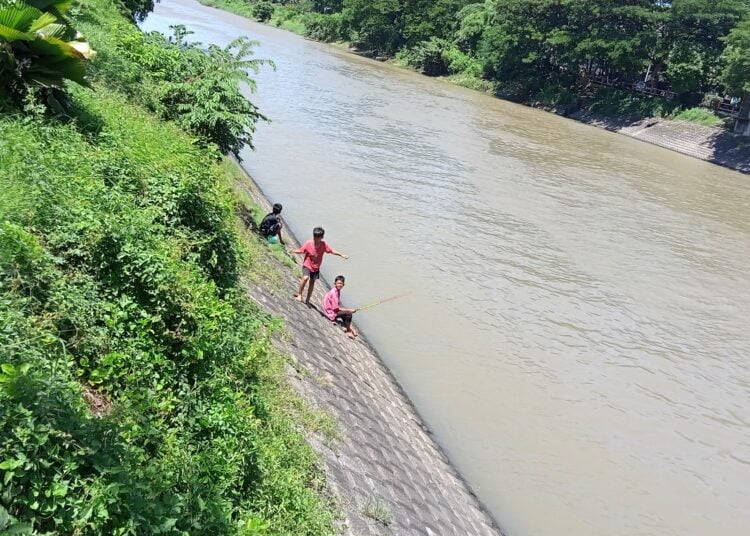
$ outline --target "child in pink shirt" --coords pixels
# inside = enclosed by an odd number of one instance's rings
[[[324,314],[333,322],[341,321],[346,331],[347,335],[351,338],[355,338],[358,334],[352,324],[353,314],[358,310],[355,308],[344,308],[340,307],[340,292],[345,284],[345,279],[343,275],[339,275],[335,279],[334,287],[325,295],[322,305]]]
[[[309,285],[306,298],[305,303],[309,305],[315,282],[319,277],[320,266],[322,263],[324,253],[328,253],[339,256],[345,259],[349,257],[332,249],[323,239],[325,230],[320,227],[313,228],[313,240],[306,241],[299,249],[290,251],[290,253],[303,254],[305,255],[303,263],[303,275],[300,281],[299,287],[295,297],[298,301],[302,302],[302,293],[309,279]]]

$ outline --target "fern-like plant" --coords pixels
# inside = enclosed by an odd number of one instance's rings
[[[258,44],[245,37],[237,38],[224,48],[211,44],[206,50],[201,43],[187,41],[191,33],[182,25],[173,26],[174,35],[168,39],[157,33],[147,34],[145,42],[137,38],[127,43],[126,54],[138,61],[144,70],[148,94],[147,105],[166,119],[173,120],[185,129],[198,135],[205,141],[215,144],[223,154],[232,154],[238,158],[241,149],[246,146],[252,147],[252,134],[258,121],[267,119],[243,93],[255,92],[255,82],[251,76],[264,65],[275,66],[270,60],[253,58],[253,47]]]

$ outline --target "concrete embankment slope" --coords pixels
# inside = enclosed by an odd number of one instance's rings
[[[276,287],[262,283],[248,284],[248,293],[270,313],[285,319],[287,336],[278,338],[275,343],[281,351],[290,354],[304,374],[293,374],[293,383],[308,402],[332,414],[338,421],[342,439],[329,445],[322,441],[314,445],[322,456],[329,482],[344,511],[347,535],[499,536],[500,531],[436,444],[410,402],[375,352],[364,339],[353,341],[321,314],[320,304],[328,285],[318,284],[313,300],[314,309],[297,302],[292,297],[298,281],[288,268],[282,268],[282,284]],[[255,186],[250,185],[248,191],[260,205],[267,208],[268,204]]]
[[[707,126],[681,121],[658,120],[642,122],[622,129],[622,133],[647,142],[691,156],[746,173],[750,173],[750,139],[734,135],[721,128]]]
[[[620,133],[689,156],[713,163],[745,173],[750,173],[750,138],[736,135],[720,127],[706,126],[690,122],[653,118],[636,121],[615,119],[582,113],[570,117],[586,123]]]

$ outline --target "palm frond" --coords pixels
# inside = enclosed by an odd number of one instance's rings
[[[33,6],[27,5],[16,5],[6,8],[0,9],[0,26],[23,33],[28,32],[33,22],[42,16],[42,12]]]
[[[57,22],[57,18],[50,13],[41,13],[41,15],[32,22],[28,29],[29,32],[36,32],[40,30],[46,26],[53,24]]]

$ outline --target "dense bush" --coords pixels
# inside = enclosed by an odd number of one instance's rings
[[[266,1],[262,1],[253,5],[252,12],[255,19],[261,22],[265,22],[269,20],[273,15],[274,11],[274,7],[273,3]]]
[[[321,493],[323,480],[314,456],[290,412],[282,380],[284,361],[272,351],[269,339],[274,324],[244,296],[239,274],[251,266],[253,252],[240,240],[233,210],[237,201],[223,167],[217,165],[215,152],[202,147],[175,124],[162,122],[111,89],[119,89],[157,107],[171,105],[158,91],[180,70],[170,70],[180,54],[193,54],[192,48],[177,42],[168,47],[128,30],[121,33],[107,22],[117,20],[117,6],[107,0],[90,0],[86,24],[102,23],[95,35],[103,50],[93,90],[72,87],[70,115],[65,122],[17,112],[0,117],[0,330],[0,532],[47,534],[161,534],[332,535],[332,515]],[[140,56],[126,46],[128,38],[139,44]]]
[[[454,46],[452,46],[443,51],[443,59],[447,62],[449,73],[454,74],[466,73],[466,75],[474,77],[478,79],[481,75],[482,69],[481,63],[477,60]]]
[[[593,103],[590,107],[591,111],[605,115],[616,117],[627,117],[635,119],[645,117],[666,117],[673,113],[679,106],[679,102],[661,97],[645,97],[625,91],[606,88],[602,88],[596,92],[593,98]]]
[[[304,16],[303,20],[305,27],[305,35],[313,39],[325,42],[334,42],[341,40],[341,15],[337,13],[332,15],[324,15],[317,13],[309,13]]]
[[[243,37],[235,40],[224,48],[212,45],[203,50],[201,43],[187,41],[190,33],[182,26],[173,27],[174,34],[169,39],[158,33],[144,34],[122,18],[113,18],[111,12],[92,10],[83,19],[81,23],[99,50],[99,56],[92,66],[93,75],[104,83],[125,93],[165,119],[173,120],[185,129],[198,135],[206,143],[214,143],[222,153],[237,155],[244,146],[252,146],[252,137],[257,121],[266,119],[242,93],[243,86],[253,91],[256,84],[247,71],[256,72],[263,65],[273,65],[270,61],[252,58],[255,43]]]
[[[265,317],[247,302],[238,285],[239,268],[247,257],[235,235],[232,208],[234,201],[212,157],[175,128],[159,124],[118,97],[82,90],[73,92],[77,126],[0,118],[0,188],[5,193],[0,200],[0,343],[3,367],[0,379],[0,467],[5,475],[0,488],[0,505],[20,522],[32,523],[37,532],[109,534],[154,532],[227,533],[254,526],[263,534],[330,534],[330,519],[310,483],[317,480],[311,453],[273,400],[273,379],[282,373],[261,330]],[[98,419],[93,414],[98,406],[111,406],[113,412]],[[102,403],[83,403],[83,392]]]
[[[345,0],[342,15],[342,31],[354,45],[375,55],[385,55],[390,56],[396,53],[402,45],[404,41],[400,26],[398,22],[400,18],[400,6],[398,0]]]
[[[428,76],[440,76],[448,74],[458,74],[463,73],[470,76],[479,77],[482,67],[480,62],[462,51],[454,44],[443,39],[433,38],[421,43],[410,49],[405,49],[396,56],[410,66],[415,67]]]
[[[449,73],[449,64],[445,53],[450,47],[450,43],[441,39],[433,38],[419,44],[405,54],[408,64],[418,69],[424,74],[431,76],[441,76]]]
[[[576,93],[559,84],[551,84],[543,88],[532,96],[534,100],[543,105],[553,108],[559,113],[566,115],[577,110],[579,105],[579,98]]]

